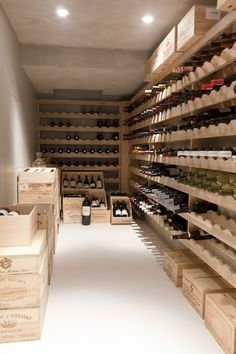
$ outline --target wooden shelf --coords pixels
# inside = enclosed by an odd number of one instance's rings
[[[216,193],[208,192],[204,190],[193,187],[180,183],[177,182],[173,179],[166,177],[152,177],[141,173],[137,168],[131,167],[130,172],[139,176],[145,179],[152,181],[156,183],[159,183],[177,190],[181,191],[197,198],[202,199],[215,204],[219,206],[223,207],[232,211],[236,211],[236,202],[234,198],[230,196],[221,196]]]
[[[45,104],[43,105],[56,105],[60,106],[61,105],[75,105],[79,106],[83,105],[90,106],[120,106],[120,101],[112,101],[92,100],[82,100],[64,99],[38,99],[37,101],[39,105]]]
[[[42,157],[49,157],[62,158],[66,158],[70,159],[71,158],[86,158],[84,159],[91,158],[99,158],[106,159],[115,158],[119,158],[120,156],[119,152],[118,154],[99,154],[93,153],[95,154],[87,153],[83,154],[83,153],[46,153],[42,155],[44,156]]]
[[[169,87],[165,89],[158,95],[145,104],[139,107],[132,112],[132,116],[136,116],[147,109],[152,108],[161,103],[162,103],[171,97],[171,94],[180,92],[186,89],[190,86],[199,82],[205,79],[209,76],[216,72],[225,68],[233,63],[236,59],[236,41],[231,49],[222,50],[221,55],[214,56],[210,62],[205,62],[202,67],[197,67],[195,71],[196,72],[192,72],[185,76],[175,84],[170,85]]]
[[[236,81],[233,81],[230,87],[222,86],[220,90],[218,91],[213,90],[209,95],[204,94],[201,98],[197,98],[193,101],[189,101],[185,104],[179,105],[170,109],[164,111],[154,117],[152,123],[146,121],[137,123],[129,127],[131,131],[137,130],[142,128],[146,126],[147,128],[151,125],[157,125],[162,124],[167,122],[176,121],[185,117],[190,117],[199,113],[203,111],[208,110],[212,108],[225,108],[236,104],[236,94],[234,90],[234,86],[236,85]],[[144,122],[146,124],[143,126]]]
[[[212,211],[210,211],[204,214],[198,214],[193,212],[189,213],[184,213],[180,215],[189,222],[204,230],[215,237],[219,240],[236,250],[236,221],[232,219],[227,218],[223,215]]]
[[[217,126],[203,127],[199,129],[196,128],[192,130],[183,131],[175,132],[164,134],[159,134],[147,137],[137,138],[130,140],[130,145],[149,144],[159,144],[171,142],[189,140],[204,139],[220,137],[228,137],[236,135],[236,119],[230,122],[229,124],[225,124],[221,123]]]
[[[119,140],[116,141],[112,140],[106,140],[88,139],[84,140],[80,139],[78,140],[70,139],[72,140],[60,139],[39,139],[39,144],[42,145],[79,145],[99,145],[97,146],[104,145],[112,145],[116,146],[121,144],[121,141]]]
[[[120,167],[116,167],[110,166],[109,167],[103,166],[87,166],[85,167],[81,166],[75,167],[77,166],[69,166],[71,167],[66,166],[62,166],[63,171],[95,171],[93,172],[100,171],[119,171]]]
[[[84,113],[65,112],[39,112],[39,114],[38,114],[40,118],[49,118],[68,119],[87,119],[85,120],[94,119],[99,120],[106,119],[110,120],[119,119],[119,115],[114,114],[110,113],[93,113],[95,114],[88,113],[82,114]]]
[[[56,127],[44,126],[39,126],[39,131],[47,131],[52,132],[50,131],[57,132],[95,132],[99,134],[101,132],[119,132],[120,130],[120,128],[112,127],[108,128],[104,127],[100,128],[96,126],[92,127],[64,127],[66,126],[61,127],[55,126]]]
[[[215,271],[220,275],[234,287],[236,287],[236,254],[230,249],[225,247],[222,243],[218,243],[213,240],[202,241],[186,240],[181,240],[181,243],[189,249],[207,264]]]
[[[196,168],[222,171],[232,173],[236,173],[236,159],[232,159],[232,158],[225,160],[223,158],[219,158],[215,159],[210,157],[209,158],[199,157],[201,158],[193,157],[166,157],[158,155],[150,154],[138,154],[132,153],[134,154],[130,154],[130,158],[132,159],[144,161],[152,163],[153,162],[173,165],[183,166],[191,168]]]

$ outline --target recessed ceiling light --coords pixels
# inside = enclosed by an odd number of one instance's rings
[[[68,10],[64,9],[65,8],[61,8],[57,10],[57,15],[61,17],[65,17],[68,16],[69,13]]]
[[[143,15],[142,21],[147,24],[149,24],[153,22],[154,18],[153,17],[149,15],[145,15],[144,17]]]

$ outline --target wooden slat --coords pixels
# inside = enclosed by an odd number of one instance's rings
[[[130,154],[130,158],[132,159],[144,161],[152,163],[153,162],[161,163],[166,164],[172,164],[180,166],[185,166],[191,168],[197,168],[222,171],[232,173],[236,173],[236,159],[229,159],[225,160],[222,158],[218,158],[216,159],[209,157],[207,159],[203,157],[198,158],[196,157],[166,157],[158,155],[150,154],[138,154],[132,153],[134,154]]]
[[[39,126],[39,131],[61,132],[94,132],[98,133],[103,132],[119,132],[120,130],[120,128],[113,127],[105,128],[107,127],[102,127],[100,128],[96,126],[92,127],[72,127],[64,127],[66,126],[61,127],[55,126],[56,127],[44,126]]]
[[[58,139],[40,139],[39,141],[40,145],[77,145],[75,146],[84,145],[99,145],[97,146],[104,145],[112,145],[116,146],[121,144],[121,142],[120,140],[116,141],[110,140],[102,140],[102,141],[94,139],[88,139],[84,140],[80,139],[78,141],[74,140]]]

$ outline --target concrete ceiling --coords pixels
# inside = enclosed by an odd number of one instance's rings
[[[39,94],[47,94],[56,89],[62,89],[103,90],[104,95],[115,95],[122,96],[131,95],[143,82],[143,66],[146,59],[168,32],[183,16],[189,10],[193,4],[201,4],[214,5],[216,0],[182,0],[178,2],[173,0],[38,0],[0,0],[3,7],[22,45],[22,63],[23,67]],[[55,11],[59,7],[66,7],[69,11],[68,18],[58,18]],[[154,21],[151,25],[146,25],[140,20],[144,14],[152,14]]]

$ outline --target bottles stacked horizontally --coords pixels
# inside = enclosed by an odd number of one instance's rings
[[[161,176],[176,177],[180,175],[182,170],[174,165],[167,165],[159,163],[153,163],[149,165],[144,165],[140,167],[140,172],[146,175],[153,176]]]
[[[236,200],[236,175],[234,174],[217,171],[205,170],[198,169],[194,169],[191,171],[182,171],[180,175],[176,178],[177,182],[182,183],[187,185],[205,190],[209,192],[217,193],[222,196],[233,196]]]
[[[172,239],[175,240],[179,239],[192,240],[198,240],[196,241],[206,240],[214,238],[213,236],[206,232],[202,230],[195,230],[193,231],[187,232],[180,235],[172,235]]]
[[[4,208],[0,209],[0,216],[18,216],[22,214],[20,212],[15,210],[11,210],[7,208]]]
[[[117,201],[113,203],[113,216],[116,217],[129,217],[130,215],[129,207],[127,203],[126,202],[121,200],[122,201]]]

